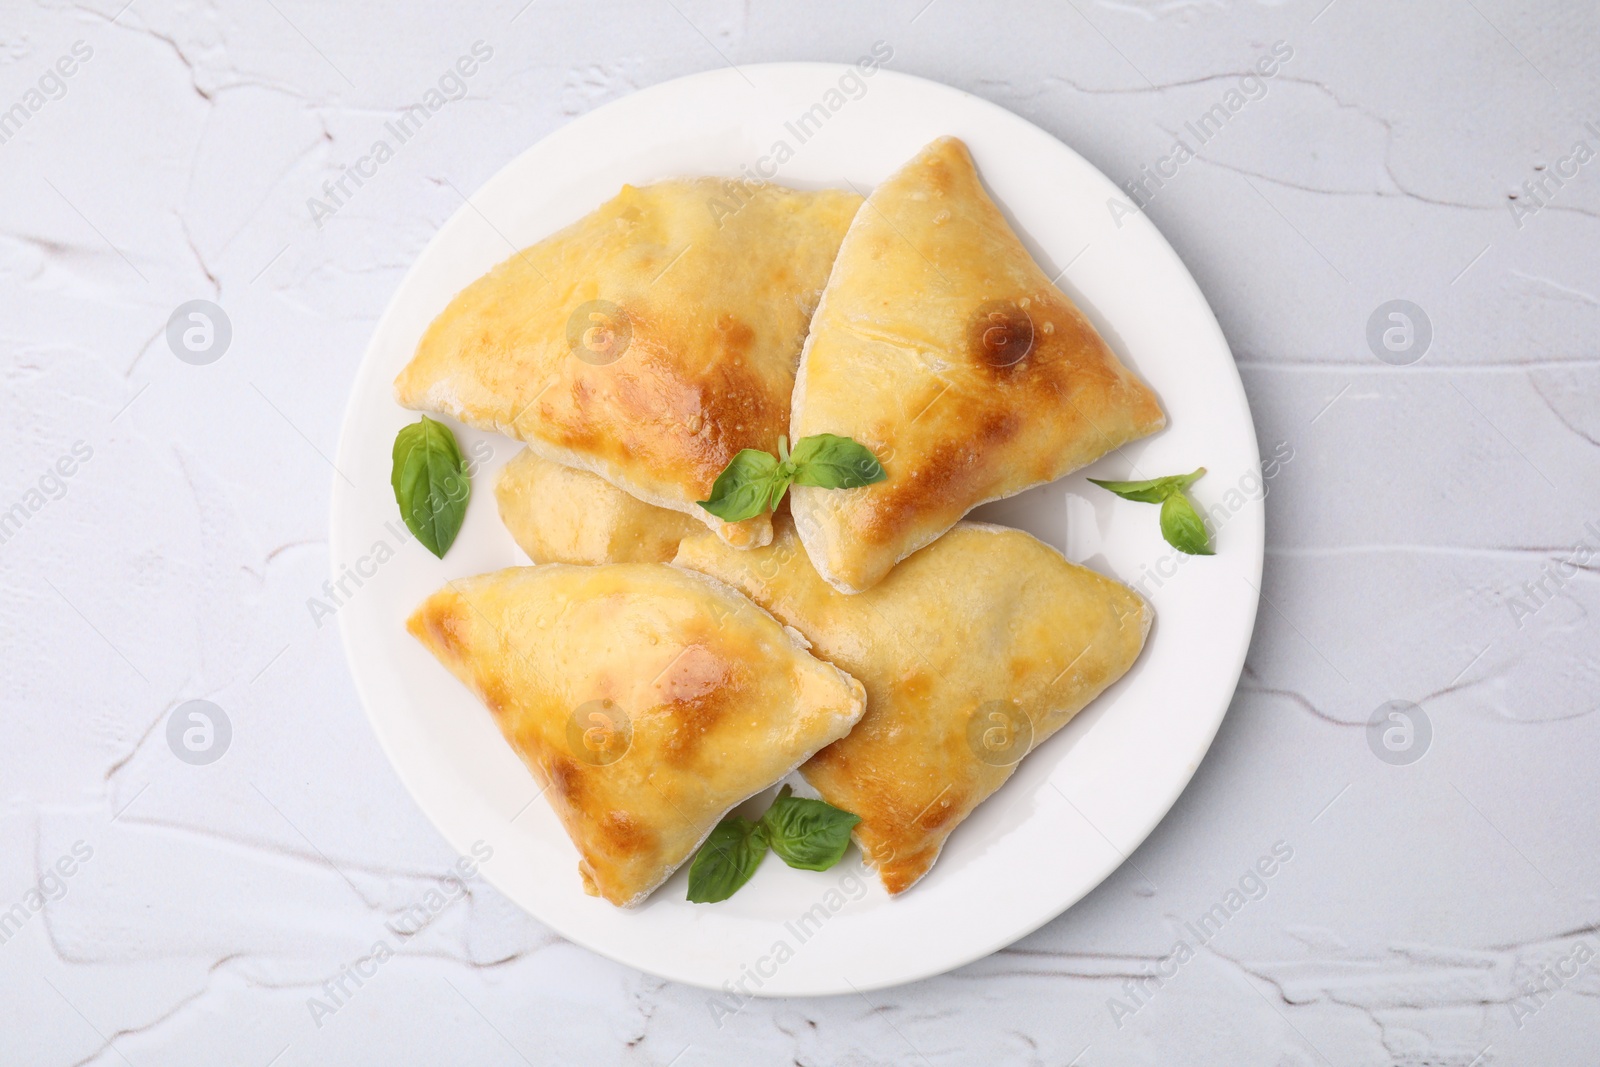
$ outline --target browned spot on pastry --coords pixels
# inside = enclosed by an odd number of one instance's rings
[[[969,321],[967,335],[968,356],[975,365],[999,377],[1009,377],[1022,371],[1037,342],[1035,325],[1028,313],[1017,301],[1003,300],[986,302],[978,307]]]
[[[510,705],[512,699],[505,681],[494,676],[483,680],[480,688],[482,700],[497,718],[503,716]]]
[[[733,315],[727,313],[717,316],[716,327],[721,341],[720,348],[725,356],[742,356],[748,353],[755,336],[753,329],[746,323]]]
[[[926,161],[927,183],[932,190],[940,194],[948,194],[954,186],[955,175],[942,155],[930,155]]]
[[[781,402],[776,402],[770,390],[747,360],[722,360],[711,368],[700,393],[698,406],[692,414],[699,414],[704,421],[704,429],[682,445],[700,472],[704,492],[708,493],[716,477],[739,450],[746,448],[775,451],[778,437],[787,432],[789,411],[788,388],[780,390]],[[792,369],[786,386],[792,387]]]
[[[687,469],[699,483],[699,492],[708,493],[716,477],[742,448],[775,449],[777,437],[788,429],[788,389],[774,390],[756,371],[747,355],[756,340],[750,325],[730,315],[721,315],[714,326],[720,357],[701,367],[689,367],[647,323],[638,323],[625,359],[599,367],[573,360],[564,370],[566,381],[551,387],[540,404],[543,436],[562,447],[627,465],[643,465],[662,472]]]
[[[557,753],[551,755],[549,762],[549,785],[563,802],[574,808],[581,808],[584,794],[583,772],[581,767],[570,759]]]
[[[946,789],[924,807],[922,811],[916,816],[913,824],[916,829],[925,832],[935,832],[959,816],[966,808],[963,794],[954,789]]]
[[[705,644],[688,644],[661,673],[658,685],[666,701],[671,705],[688,704],[701,700],[729,684],[735,663],[719,655]]]
[[[666,760],[676,768],[692,763],[703,745],[705,737],[728,712],[729,706],[723,691],[719,690],[696,699],[674,703],[672,710],[676,723],[664,746]]]
[[[848,747],[842,747],[842,741],[835,741],[817,752],[807,764],[808,773],[820,780],[833,776],[847,766],[850,758]],[[860,729],[866,725],[865,719],[861,725],[856,728]]]
[[[616,854],[630,855],[645,852],[655,847],[655,835],[648,830],[642,822],[625,811],[615,809],[605,812],[597,821],[597,828],[607,847],[607,851]]]
[[[467,610],[461,605],[439,606],[437,598],[409,620],[408,629],[418,638],[432,641],[438,647],[441,654],[456,659],[463,658],[467,650],[470,636],[470,619],[466,618]]]
[[[998,446],[1012,437],[1022,428],[1024,415],[1016,411],[999,408],[958,417],[961,424],[973,424],[973,429],[958,440],[945,442],[936,447],[915,470],[904,472],[875,488],[870,510],[861,527],[862,536],[871,541],[888,541],[898,536],[903,528],[918,516],[947,508],[952,501],[963,502],[970,499],[978,483],[985,481],[990,473],[980,462],[985,455],[994,455]]]
[[[879,870],[880,880],[891,895],[898,894],[911,887],[930,867],[936,857],[936,852],[931,849],[924,849],[908,856],[897,856],[893,862],[882,865]]]
[[[674,663],[663,677],[661,688],[667,702],[667,711],[674,725],[664,747],[665,758],[675,766],[682,766],[693,762],[707,736],[728,713],[737,699],[746,670],[731,661],[724,659],[702,646],[690,646]]]
[[[929,833],[894,820],[887,814],[869,812],[857,829],[857,838],[867,861],[877,872],[881,881],[892,895],[903,892],[918,880],[932,865],[938,854],[939,843],[929,843]]]
[[[1037,671],[1043,668],[1036,658],[1018,654],[1014,654],[1007,659],[1007,665],[1003,677],[1008,685],[1030,677]]]
[[[929,673],[923,670],[913,668],[908,670],[896,681],[894,694],[896,701],[924,701],[931,692],[934,680]]]

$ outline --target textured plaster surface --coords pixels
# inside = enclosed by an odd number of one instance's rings
[[[1599,875],[1600,623],[1600,160],[1548,182],[1580,141],[1600,153],[1600,15],[1592,4],[1499,0],[1100,0],[787,4],[709,0],[366,3],[9,2],[0,21],[0,110],[22,101],[28,117],[0,148],[0,508],[26,511],[1,545],[0,911],[47,890],[0,947],[0,1064],[589,1064],[1423,1065],[1592,1064],[1600,1031],[1600,960]],[[357,360],[400,275],[461,200],[526,146],[607,100],[688,72],[781,59],[854,60],[881,39],[895,49],[889,67],[957,85],[1028,117],[1123,183],[1140,177],[1279,40],[1294,49],[1278,76],[1148,200],[1147,211],[1195,274],[1236,353],[1264,449],[1293,450],[1270,487],[1264,602],[1242,683],[1212,752],[1171,814],[1124,867],[1069,913],[1013,946],[949,975],[865,996],[753,1002],[719,1024],[706,993],[639,974],[565,942],[477,880],[403,939],[394,929],[457,862],[393,775],[358,706],[335,627],[315,627],[306,607],[327,574],[329,463]],[[306,203],[479,39],[495,51],[465,88],[330,218],[314,223]],[[206,367],[179,362],[164,336],[173,309],[196,298],[222,305],[234,330],[227,355]],[[170,714],[193,698],[225,708],[234,732],[226,758],[204,767],[176,760],[165,736]],[[1390,366],[1368,347],[1368,317],[1394,298],[1423,308],[1434,338],[1417,363]],[[1425,757],[1406,766],[1377,759],[1365,723],[1388,700],[1419,704],[1433,731]],[[330,1015],[309,1002],[381,941],[396,951]],[[1232,909],[1228,893],[1278,844],[1291,858]],[[1221,903],[1228,922],[1203,942],[1186,927]],[[92,54],[58,84],[47,75],[78,43]],[[93,855],[58,881],[48,873],[81,842]]]

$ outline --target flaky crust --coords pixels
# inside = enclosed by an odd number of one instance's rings
[[[800,640],[741,594],[712,578],[669,565],[640,563],[585,567],[556,564],[509,569],[452,582],[422,604],[407,623],[409,631],[488,706],[508,741],[528,766],[580,854],[579,870],[587,891],[622,907],[638,904],[684,862],[730,809],[781,779],[820,748],[846,734],[863,713],[862,686],[844,672],[809,655]]]
[[[1129,669],[1143,647],[1153,614],[1142,598],[1122,584],[1065,560],[1058,552],[1024,532],[965,521],[899,565],[887,578],[862,594],[841,594],[817,575],[786,516],[777,517],[773,544],[747,552],[734,552],[703,531],[683,540],[676,562],[719,578],[738,588],[811,641],[812,651],[862,681],[868,711],[850,735],[820,751],[800,772],[827,802],[861,816],[855,838],[890,893],[902,893],[931,869],[951,831],[1012,774],[1016,764]]]
[[[398,402],[521,439],[544,458],[591,471],[649,503],[693,515],[735,545],[763,544],[771,535],[767,516],[727,525],[697,506],[727,463],[743,447],[772,451],[787,428],[795,370],[809,319],[860,197],[848,191],[805,192],[704,178],[629,187],[581,221],[514,255],[459,293],[426,331],[412,360],[394,382]]]
[[[973,507],[1048,482],[1164,425],[1155,395],[1124,367],[1081,313],[1035,263],[984,190],[965,146],[953,137],[936,141],[874,190],[845,238],[807,339],[793,400],[792,435],[839,434],[867,444],[883,462],[889,478],[872,486],[844,491],[796,487],[791,506],[802,540],[819,573],[846,593],[870,588],[900,560],[938,537]]]

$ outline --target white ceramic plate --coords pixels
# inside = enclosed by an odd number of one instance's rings
[[[868,79],[848,65],[778,64],[704,73],[643,90],[574,121],[519,156],[470,198],[421,254],[381,319],[356,379],[340,442],[332,503],[331,549],[336,582],[350,569],[338,614],[353,675],[377,736],[417,803],[460,852],[481,841],[494,851],[482,872],[499,890],[570,940],[651,974],[715,989],[737,988],[754,995],[831,994],[870,990],[941,973],[1005,946],[1060,914],[1115,870],[1168,811],[1204,756],[1232,697],[1252,632],[1263,553],[1260,465],[1250,412],[1229,350],[1208,305],[1175,253],[1142,214],[1114,220],[1107,201],[1126,198],[1086,160],[1019,117],[956,89],[880,69]],[[521,448],[511,440],[456,427],[464,449],[481,458],[465,528],[443,562],[404,535],[389,482],[393,436],[416,417],[392,400],[391,385],[427,325],[458,290],[513,252],[579,218],[629,184],[685,175],[740,175],[784,144],[790,153],[774,180],[800,188],[853,185],[864,194],[932,139],[949,133],[966,140],[991,192],[1040,262],[1163,401],[1170,428],[1059,482],[980,509],[975,517],[1022,527],[1097,570],[1137,586],[1154,604],[1158,617],[1140,661],[1124,679],[1022,763],[1010,781],[955,831],[931,875],[900,899],[890,900],[852,851],[831,873],[800,872],[771,861],[729,902],[689,905],[682,869],[637,910],[623,911],[582,892],[572,846],[484,708],[403,630],[404,618],[445,580],[527,562],[498,521],[492,488],[497,469]],[[1160,539],[1156,506],[1122,501],[1084,481],[1182,473],[1202,464],[1211,471],[1192,491],[1201,507],[1219,507],[1215,558],[1183,558]],[[714,1001],[733,1011],[742,993]]]

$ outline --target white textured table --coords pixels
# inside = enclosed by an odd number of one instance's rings
[[[0,34],[0,324],[4,377],[0,505],[5,744],[0,781],[0,1064],[869,1064],[1563,1065],[1593,1063],[1600,1027],[1599,789],[1600,624],[1600,117],[1600,15],[1590,3],[1469,2],[1090,0],[1000,7],[970,0],[795,7],[722,0],[356,5],[240,0],[220,5],[10,4]],[[1241,688],[1211,754],[1171,815],[1125,867],[1068,914],[1010,949],[945,977],[864,997],[752,1002],[718,1026],[706,993],[642,976],[561,941],[479,881],[442,882],[456,861],[395,780],[356,703],[336,631],[307,610],[325,578],[329,466],[349,383],[372,326],[409,262],[468,193],[528,144],[605,99],[724,62],[859,57],[882,40],[893,68],[966,87],[1050,129],[1119,181],[1145,181],[1138,198],[1196,274],[1235,349],[1265,452],[1288,456],[1270,483],[1266,599]],[[167,728],[180,704],[201,698],[224,710],[232,733],[213,764],[176,759]],[[210,363],[175,359],[165,324],[191,299],[222,306],[232,338]],[[445,77],[439,105],[402,142],[385,128]],[[1369,732],[1367,721],[1390,700],[1421,706]],[[1427,317],[1387,320],[1391,300],[1411,301]],[[1282,41],[1272,78],[1245,77]],[[448,73],[482,41],[471,77]]]

